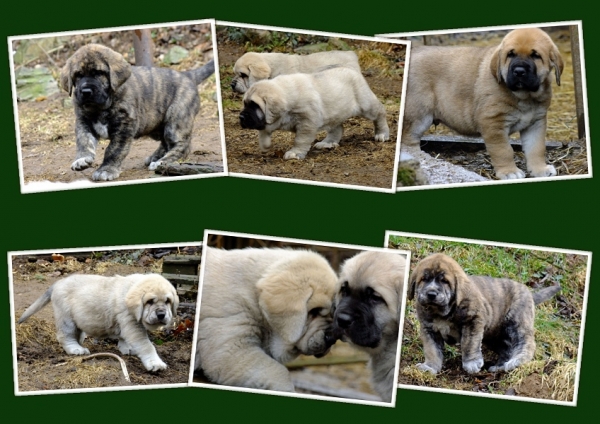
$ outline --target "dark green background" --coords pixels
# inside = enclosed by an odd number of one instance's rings
[[[0,93],[4,132],[0,176],[2,187],[2,251],[197,241],[202,240],[204,228],[278,236],[375,246],[382,246],[386,229],[447,236],[593,251],[600,247],[598,224],[598,179],[428,190],[391,194],[225,177],[186,181],[20,195],[7,49],[0,53],[2,63]],[[7,263],[1,263],[0,274],[6,276],[0,301],[4,318],[0,338],[5,341],[0,349],[0,391],[4,420],[59,422],[81,420],[91,423],[161,420],[180,422],[219,420],[282,422],[408,421],[485,422],[525,421],[560,422],[585,419],[597,411],[599,368],[597,360],[599,312],[594,306],[600,299],[592,278],[577,408],[571,407],[404,390],[399,391],[396,409],[194,388],[17,397],[13,393]],[[323,1],[240,2],[160,1],[130,2],[122,1],[30,1],[4,8],[0,30],[4,36],[214,18],[220,20],[361,35],[407,31],[574,20],[583,20],[584,41],[591,129],[600,124],[596,112],[598,105],[600,22],[594,2],[545,0],[511,1],[376,1],[327,3]]]

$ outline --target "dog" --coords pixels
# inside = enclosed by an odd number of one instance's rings
[[[242,128],[259,130],[259,147],[261,152],[266,153],[271,147],[271,133],[276,130],[286,130],[295,132],[294,146],[284,154],[284,159],[304,159],[319,131],[324,130],[328,132],[327,137],[313,146],[317,149],[330,149],[338,146],[343,134],[343,122],[353,116],[361,116],[373,121],[375,126],[375,141],[389,140],[389,129],[386,119],[386,109],[371,90],[362,75],[354,69],[339,67],[312,74],[302,74],[282,75],[270,80],[259,81],[250,87],[243,97],[244,108],[240,114],[240,123]]]
[[[394,378],[401,309],[406,267],[405,256],[395,253],[364,251],[347,260],[341,267],[339,281],[340,288],[336,296],[334,319],[334,336],[351,343],[371,356],[369,364],[372,375],[373,386],[375,390],[384,401],[390,402],[396,385]]]
[[[545,32],[537,28],[523,28],[510,31],[498,46],[486,47],[446,47],[424,46],[414,48],[411,53],[408,75],[405,111],[401,142],[404,149],[418,148],[422,134],[433,124],[442,123],[457,132],[469,136],[482,136],[498,179],[522,179],[526,174],[516,166],[509,140],[511,134],[519,131],[527,163],[527,169],[532,177],[548,177],[557,175],[555,168],[545,162],[546,116],[552,97],[551,72],[553,68],[556,82],[559,86],[564,63],[557,47]]]
[[[463,369],[470,374],[479,372],[484,364],[481,348],[482,343],[498,354],[498,359],[495,365],[488,368],[490,372],[509,371],[531,360],[535,352],[534,327],[534,306],[551,298],[560,290],[560,286],[551,286],[532,293],[525,285],[506,278],[495,278],[484,276],[468,276],[457,262],[445,254],[438,253],[429,256],[418,263],[410,276],[408,295],[409,299],[415,298],[417,316],[420,322],[420,332],[424,350],[425,362],[417,365],[420,370],[437,374],[442,368],[444,343],[452,345],[457,343],[461,345]]]
[[[326,354],[335,341],[332,336],[332,306],[337,284],[337,277],[327,261],[319,254],[306,250],[254,248],[227,251],[213,248],[206,248],[199,319],[197,323],[197,342],[194,369],[202,371],[207,378],[214,383],[241,387],[293,392],[294,388],[289,372],[283,364],[302,354],[320,357]]]
[[[94,181],[105,181],[117,179],[120,175],[122,162],[128,153],[133,139],[146,135],[160,141],[160,145],[152,155],[146,158],[145,163],[149,170],[155,170],[160,164],[173,162],[185,158],[189,152],[194,119],[200,107],[197,85],[214,73],[214,64],[212,60],[199,69],[183,72],[162,68],[130,66],[123,56],[109,48],[98,44],[88,44],[77,50],[67,61],[61,71],[60,86],[73,97],[76,119],[76,158],[71,166],[71,170],[82,171],[94,163],[96,147],[99,138],[110,139],[102,164],[92,175]]]
[[[147,334],[147,330],[153,331],[171,324],[179,303],[177,292],[171,283],[158,274],[134,274],[127,276],[114,276],[110,277],[76,274],[57,281],[23,313],[18,321],[19,325],[52,301],[56,326],[57,339],[68,355],[89,355],[90,351],[81,345],[86,336],[98,338],[117,338],[119,351],[125,355],[138,355],[147,371],[156,371],[166,369],[167,365],[161,360]]]
[[[234,77],[231,83],[232,90],[243,94],[257,81],[274,78],[280,75],[299,73],[313,73],[331,67],[343,66],[353,69],[360,73],[361,71],[357,55],[351,51],[327,51],[304,55],[277,53],[258,53],[252,52],[246,53],[239,58],[234,65]]]

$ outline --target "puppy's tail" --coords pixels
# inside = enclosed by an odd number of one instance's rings
[[[51,286],[46,292],[31,305],[28,307],[18,321],[19,324],[25,321],[31,316],[40,310],[50,302],[53,289],[54,286]]]
[[[555,285],[553,286],[547,287],[538,291],[533,293],[533,300],[536,305],[546,301],[550,299],[557,293],[561,290],[561,285]]]
[[[210,61],[203,66],[197,69],[186,71],[185,74],[192,79],[197,86],[199,84],[210,76],[215,72],[214,61],[212,58]]]

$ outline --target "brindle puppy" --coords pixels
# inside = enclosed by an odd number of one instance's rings
[[[99,138],[110,139],[102,164],[92,175],[92,179],[104,181],[117,179],[120,175],[122,162],[128,153],[133,139],[146,135],[160,141],[160,147],[144,161],[151,171],[162,163],[173,162],[186,157],[189,151],[194,119],[201,106],[196,86],[214,72],[214,64],[212,60],[201,68],[185,72],[178,72],[170,69],[132,66],[118,53],[102,45],[89,44],[82,47],[70,57],[61,72],[61,87],[73,96],[76,116],[76,158],[70,168],[79,171],[90,167],[94,161],[96,146]]]

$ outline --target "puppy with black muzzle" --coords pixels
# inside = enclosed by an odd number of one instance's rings
[[[243,128],[259,130],[259,147],[261,152],[267,152],[271,147],[271,133],[276,130],[285,130],[295,132],[294,146],[284,154],[284,159],[304,159],[309,151],[319,131],[327,131],[327,137],[313,146],[317,149],[331,149],[338,146],[343,134],[343,122],[356,115],[374,121],[374,140],[379,141],[389,140],[389,129],[386,118],[385,108],[370,88],[362,74],[353,69],[342,67],[335,67],[312,74],[302,74],[282,75],[270,80],[259,81],[250,87],[243,97],[244,108],[240,114],[240,123]]]
[[[535,352],[534,327],[534,306],[551,298],[560,290],[560,286],[551,286],[533,293],[524,285],[507,278],[495,278],[484,276],[469,276],[455,260],[444,254],[438,253],[429,256],[419,262],[411,274],[408,293],[408,299],[415,298],[417,315],[420,323],[420,334],[424,350],[425,362],[417,365],[419,369],[435,374],[441,371],[443,360],[444,343],[452,345],[460,343],[463,369],[470,374],[479,372],[484,364],[482,350],[482,343],[498,354],[497,363],[490,367],[489,371],[509,371],[531,360]]]
[[[369,364],[374,389],[384,401],[391,401],[396,382],[394,381],[403,291],[405,276],[406,259],[402,254],[394,253],[365,251],[347,260],[342,266],[339,279],[340,288],[336,297],[334,319],[334,335],[368,353],[371,357]]]
[[[110,139],[102,164],[92,175],[92,179],[98,181],[114,180],[120,176],[122,163],[129,151],[133,139],[147,135],[161,142],[153,154],[144,160],[150,171],[156,169],[160,164],[173,162],[186,157],[189,151],[194,119],[200,107],[197,85],[214,73],[214,64],[212,60],[201,68],[185,72],[179,72],[164,68],[132,66],[120,54],[105,46],[94,44],[89,44],[80,48],[70,57],[61,71],[60,86],[73,97],[76,117],[76,158],[71,166],[72,170],[79,171],[90,167],[94,161],[98,138]]]

